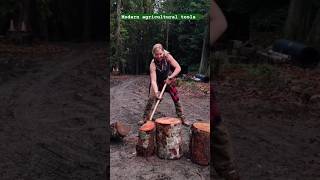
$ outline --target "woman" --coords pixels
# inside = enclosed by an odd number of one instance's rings
[[[180,73],[181,69],[180,65],[178,63],[169,52],[165,50],[161,44],[155,44],[152,49],[153,58],[150,64],[150,76],[151,84],[153,95],[149,97],[144,113],[143,117],[144,121],[140,121],[139,124],[145,123],[150,118],[151,114],[152,107],[156,100],[161,100],[160,93],[165,83],[167,83],[167,86],[164,92],[168,92],[173,100],[178,118],[180,118],[183,124],[186,125],[181,104],[179,100],[178,92],[174,84],[176,76]]]
[[[213,83],[211,81],[210,86],[210,116],[211,122],[214,126],[213,135],[213,164],[214,168],[219,175],[223,177],[227,180],[240,180],[239,174],[234,161],[233,153],[233,149],[231,144],[230,137],[228,131],[223,122],[218,109]],[[221,10],[218,6],[214,0],[213,0],[211,5],[210,14],[210,46],[213,47],[213,45],[219,37],[223,34],[227,27],[227,23],[226,19]]]

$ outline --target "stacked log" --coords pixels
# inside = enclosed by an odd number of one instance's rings
[[[166,159],[177,159],[181,158],[183,154],[182,149],[182,141],[181,128],[182,128],[181,124],[181,120],[177,118],[164,117],[162,118],[156,119],[156,134],[157,150],[157,154],[159,158]]]
[[[210,125],[209,123],[201,122],[197,122],[192,125],[191,130],[192,131],[190,143],[190,151],[191,161],[197,164],[202,165],[209,165],[210,159]]]
[[[137,155],[146,157],[151,156],[154,154],[155,148],[155,126],[154,122],[150,121],[147,121],[146,123],[139,128],[138,142],[136,146]]]

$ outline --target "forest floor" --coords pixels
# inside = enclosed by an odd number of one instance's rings
[[[320,155],[319,151],[320,143],[320,69],[306,70],[289,65],[274,65],[262,64],[258,65],[242,64],[229,64],[223,66],[220,78],[214,81],[218,101],[222,114],[223,119],[230,132],[236,160],[242,179],[307,179],[314,180],[320,178]],[[111,122],[119,121],[128,123],[133,129],[130,135],[121,142],[111,144],[110,152],[111,170],[111,179],[125,179],[129,177],[136,179],[209,179],[210,168],[198,166],[185,157],[179,160],[162,160],[154,156],[148,159],[136,156],[135,147],[138,126],[137,121],[141,119],[148,93],[148,76],[111,76]],[[178,88],[187,119],[194,122],[198,119],[208,120],[209,116],[209,100],[208,85],[200,83],[183,83]],[[173,103],[167,94],[161,104],[157,116],[175,116]],[[212,168],[213,179],[219,179]]]
[[[6,180],[21,179],[106,179],[105,169],[106,170],[107,149],[106,114],[107,102],[106,55],[106,46],[102,43],[73,44],[69,43],[63,44],[35,44],[31,46],[17,46],[0,43],[0,142],[0,179]]]

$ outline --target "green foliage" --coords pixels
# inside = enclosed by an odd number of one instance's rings
[[[162,43],[166,48],[166,42],[167,22],[169,25],[169,45],[168,50],[180,64],[185,65],[199,64],[201,59],[201,53],[204,31],[206,24],[205,20],[201,20],[199,21],[129,21],[121,21],[121,38],[122,46],[125,51],[121,51],[121,55],[128,68],[128,72],[142,73],[147,72],[149,63],[152,58],[151,49],[154,43]],[[165,0],[158,2],[159,1],[144,0],[134,1],[132,0],[122,1],[122,13],[142,13],[146,10],[151,13],[155,12],[162,13],[195,13],[206,14],[211,2],[210,0],[203,0],[169,1]],[[111,1],[111,46],[112,52],[111,65],[118,63],[119,59],[116,54],[115,40],[116,20],[116,0]]]
[[[0,18],[1,18],[9,14],[12,14],[17,10],[18,6],[18,2],[15,0],[8,0],[4,1],[0,1]]]
[[[38,0],[36,1],[40,10],[40,12],[41,18],[45,20],[46,19],[50,18],[52,15],[52,11],[50,9],[50,4],[51,0]]]

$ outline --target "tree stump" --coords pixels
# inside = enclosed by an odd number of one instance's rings
[[[192,131],[190,143],[190,151],[191,161],[197,164],[202,165],[209,165],[210,159],[210,125],[209,123],[201,122],[197,122],[192,125],[191,130]]]
[[[147,157],[153,155],[155,150],[155,126],[154,122],[150,121],[147,121],[146,123],[139,128],[138,142],[136,146],[137,155]]]
[[[166,159],[178,159],[183,155],[182,146],[181,124],[181,120],[177,118],[164,117],[162,118],[156,119],[156,134],[157,150],[157,154],[159,158]]]

